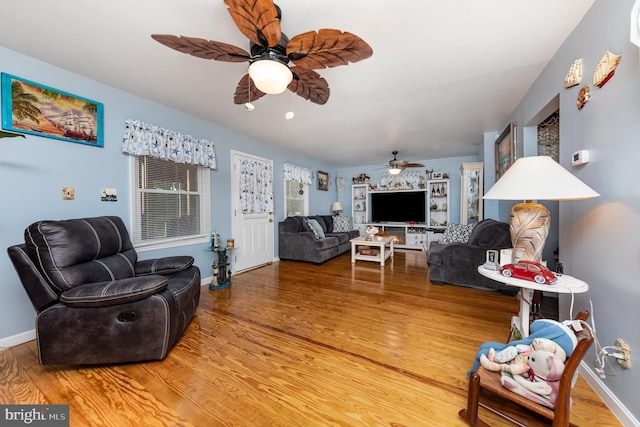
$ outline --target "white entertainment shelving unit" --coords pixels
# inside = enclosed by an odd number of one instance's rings
[[[359,231],[361,236],[364,236],[367,225],[367,222],[369,218],[368,209],[368,184],[354,184],[352,187],[352,209],[353,229]]]
[[[428,234],[427,245],[430,245],[432,241],[439,240],[450,221],[450,214],[449,179],[432,179],[427,182],[427,196],[428,194],[427,205],[428,217],[427,221],[429,230]]]

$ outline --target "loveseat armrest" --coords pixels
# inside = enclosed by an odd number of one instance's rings
[[[174,273],[185,270],[193,265],[194,261],[194,258],[190,256],[174,256],[168,257],[138,261],[135,265],[135,276],[141,276],[158,274],[161,275]]]
[[[438,265],[442,265],[443,261],[443,253],[445,245],[444,245],[438,241],[432,241],[429,247],[427,254],[427,262],[430,266],[431,264]]]
[[[279,233],[279,257],[282,259],[291,259],[295,260],[306,259],[311,259],[310,252],[316,251],[315,246],[317,240],[314,234],[310,231],[306,231],[304,232],[293,232],[295,233],[283,232]]]
[[[464,243],[453,242],[446,245],[442,248],[442,264],[456,267],[464,265],[466,267],[471,267],[475,270],[486,261],[486,252],[488,249],[483,247]]]
[[[128,278],[112,281],[100,282],[92,283],[76,286],[65,291],[60,295],[60,301],[66,306],[79,308],[98,307],[104,307],[122,304],[144,299],[150,296],[160,292],[167,288],[168,283],[168,279],[162,276],[156,275],[148,275],[150,276]]]

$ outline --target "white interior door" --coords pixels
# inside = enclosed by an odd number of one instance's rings
[[[240,169],[242,160],[254,160],[270,164],[273,170],[273,164],[272,160],[262,158],[231,150],[233,169],[231,183],[232,206],[233,212],[232,233],[234,237],[236,248],[233,252],[233,260],[231,268],[234,273],[257,267],[272,262],[274,255],[274,212],[244,213],[240,207]]]

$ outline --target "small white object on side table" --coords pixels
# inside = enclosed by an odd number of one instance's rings
[[[350,240],[351,244],[351,261],[353,264],[357,260],[379,262],[380,266],[384,266],[386,258],[393,257],[394,249],[394,236],[381,236],[381,240],[375,236],[372,240],[368,240],[364,237],[358,237]],[[364,255],[357,252],[357,246],[362,246],[377,247],[379,251],[378,255]]]
[[[521,325],[521,332],[523,337],[529,336],[529,325],[530,305],[532,301],[534,290],[546,291],[556,293],[583,293],[588,291],[588,284],[569,275],[556,273],[557,279],[556,283],[552,284],[541,284],[531,281],[510,277],[503,276],[499,271],[490,270],[479,265],[478,272],[484,276],[505,284],[521,288],[520,295],[520,309],[519,314]]]

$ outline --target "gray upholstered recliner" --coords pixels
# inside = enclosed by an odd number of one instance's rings
[[[163,359],[179,338],[194,315],[200,296],[200,272],[189,255],[139,261],[124,224],[118,216],[99,217],[58,221],[40,221],[29,226],[25,232],[25,243],[8,248],[8,253],[22,283],[37,313],[36,331],[40,364],[101,364]]]
[[[456,242],[445,244],[435,241],[431,242],[428,253],[427,261],[429,266],[429,278],[433,284],[439,285],[444,283],[453,285],[466,286],[477,288],[499,290],[502,294],[514,295],[518,292],[518,288],[498,282],[481,275],[476,269],[486,261],[486,250],[498,250],[512,247],[509,224],[491,219],[485,219],[476,224],[467,242],[465,243]]]

